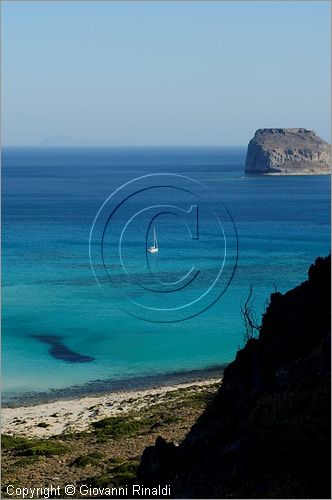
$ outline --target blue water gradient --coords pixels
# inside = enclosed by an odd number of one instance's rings
[[[243,325],[240,309],[246,299],[250,285],[253,284],[257,316],[262,313],[266,299],[276,286],[282,293],[305,279],[308,267],[316,256],[330,252],[330,176],[257,177],[244,175],[245,148],[236,147],[210,148],[180,148],[8,148],[3,151],[2,209],[3,237],[3,317],[2,322],[3,400],[29,392],[64,388],[98,379],[115,381],[125,378],[204,368],[225,363],[232,359],[243,338]],[[211,191],[211,200],[217,212],[226,204],[235,222],[239,239],[239,255],[237,269],[231,285],[221,299],[203,314],[181,323],[165,324],[148,323],[131,317],[122,310],[123,299],[116,289],[105,294],[98,287],[90,267],[88,242],[92,223],[102,203],[118,187],[136,177],[157,172],[182,174],[201,182]],[[181,240],[181,230],[177,231],[171,217],[163,219],[159,233],[161,246],[166,247],[167,240],[172,251],[159,270],[177,273],[187,260],[195,257]],[[45,336],[56,337],[71,351],[94,359],[88,362],[73,362],[50,355],[50,345],[39,340]],[[214,256],[214,240],[212,235],[207,253],[200,256],[214,273],[217,260]],[[138,231],[131,241],[135,244],[144,236]],[[140,273],[139,269],[134,264],[133,272]]]

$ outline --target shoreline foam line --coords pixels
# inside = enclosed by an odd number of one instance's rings
[[[45,392],[27,392],[20,395],[8,395],[2,394],[2,408],[13,408],[39,405],[45,403],[70,400],[89,396],[92,397],[119,393],[125,391],[129,392],[133,391],[157,388],[173,385],[204,381],[208,379],[221,379],[227,364],[217,365],[203,369],[199,369],[187,371],[178,371],[156,375],[145,375],[120,379],[96,380],[80,385],[75,385],[67,388],[59,389],[51,389]]]

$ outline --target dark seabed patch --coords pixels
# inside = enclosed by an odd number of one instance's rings
[[[51,346],[49,352],[51,356],[57,359],[73,363],[92,362],[95,358],[78,353],[73,351],[63,344],[60,336],[46,335],[33,335],[32,337],[40,341],[41,342],[49,344]]]

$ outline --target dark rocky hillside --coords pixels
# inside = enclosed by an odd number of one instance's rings
[[[330,498],[330,257],[317,259],[308,271],[308,280],[285,294],[273,293],[263,318],[258,338],[251,338],[225,371],[223,383],[215,398],[179,446],[166,442],[160,436],[153,447],[144,450],[139,469],[139,480],[147,486],[167,483],[171,485],[172,496],[179,498]]]

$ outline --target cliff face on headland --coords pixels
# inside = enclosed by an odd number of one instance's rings
[[[235,359],[225,370],[223,382],[215,398],[179,446],[166,442],[161,436],[157,440],[155,446],[147,448],[143,454],[139,470],[139,478],[145,485],[170,484],[173,498],[330,498],[330,257],[317,259],[308,271],[308,280],[285,294],[273,293],[263,319],[258,338],[251,338],[243,349],[238,352]]]
[[[288,128],[272,129],[261,129],[257,130],[254,137],[249,143],[247,153],[245,171],[249,173],[267,174],[276,173],[292,175],[297,174],[304,174],[309,175],[330,173],[331,169],[331,152],[330,145],[317,136],[314,131],[301,128]]]

